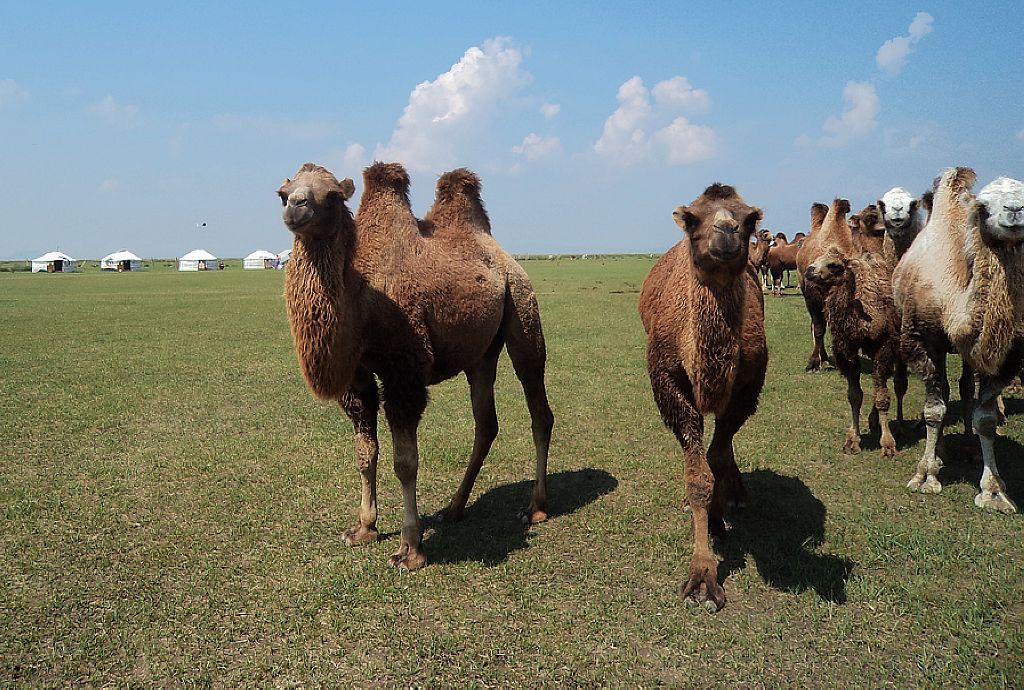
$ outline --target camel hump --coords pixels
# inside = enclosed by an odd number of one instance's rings
[[[810,211],[811,223],[811,228],[814,229],[819,228],[823,223],[829,209],[828,205],[818,202],[812,204]]]
[[[460,168],[445,173],[440,176],[437,183],[435,201],[426,218],[435,226],[448,233],[469,232],[482,232],[490,235],[489,218],[481,197],[481,180],[477,174],[465,168]]]
[[[927,213],[931,214],[933,205],[934,193],[930,190],[923,193],[921,198],[922,204]]]
[[[946,169],[933,185],[933,190],[937,192],[941,186],[949,189],[952,193],[957,195],[971,189],[976,180],[976,174],[974,170],[968,167],[955,167]]]
[[[391,189],[403,195],[408,195],[410,184],[410,178],[404,167],[398,163],[387,163],[375,162],[364,170],[364,194],[371,194],[375,191],[383,189]]]
[[[835,198],[832,204],[833,207],[838,214],[845,214],[851,212],[851,206],[849,201],[845,199],[839,198]]]
[[[703,197],[710,200],[724,200],[739,197],[734,187],[719,182],[715,182],[705,189],[703,193]]]

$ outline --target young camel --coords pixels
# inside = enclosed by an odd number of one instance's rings
[[[755,273],[760,276],[767,274],[768,258],[769,253],[774,243],[771,233],[767,230],[759,230],[756,234],[757,241],[751,244],[749,256],[749,262]]]
[[[832,333],[833,352],[837,366],[847,381],[847,391],[851,412],[851,421],[843,447],[844,452],[859,453],[861,416],[863,393],[860,382],[860,352],[872,358],[873,365],[873,404],[868,426],[880,428],[881,457],[895,457],[896,444],[889,425],[890,396],[887,385],[898,359],[899,325],[891,290],[890,271],[881,252],[860,252],[854,246],[854,239],[844,216],[849,209],[849,202],[838,199],[833,202],[821,228],[834,239],[821,256],[809,266],[804,277],[804,284],[823,293],[826,320]],[[872,222],[870,211],[859,214],[858,226]]]
[[[829,244],[830,239],[821,228],[830,207],[821,203],[813,203],[810,210],[811,225],[808,236],[797,252],[797,271],[799,284],[811,322],[813,349],[805,370],[809,372],[820,372],[824,363],[832,363],[825,348],[824,339],[827,325],[824,310],[824,296],[818,286],[805,283],[804,276],[808,267],[821,255]]]
[[[536,451],[536,476],[532,499],[522,519],[532,523],[546,519],[546,466],[553,419],[544,387],[545,347],[536,299],[526,274],[491,236],[488,218],[480,199],[478,177],[464,169],[443,175],[437,183],[437,198],[424,224],[432,234],[423,234],[409,206],[407,172],[398,164],[375,164],[364,171],[365,188],[356,222],[345,203],[355,190],[351,178],[340,182],[326,169],[308,162],[277,191],[284,206],[284,221],[295,237],[286,277],[285,296],[300,369],[315,396],[338,401],[354,425],[362,494],[358,523],[343,534],[348,545],[377,541],[377,415],[382,392],[386,417],[393,435],[395,472],[400,481],[404,500],[404,518],[399,547],[389,563],[411,571],[426,565],[416,494],[418,465],[417,428],[427,403],[427,386],[466,372],[477,431],[465,476],[441,517],[460,520],[474,482],[498,430],[493,390],[498,357],[504,344],[527,396]]]
[[[688,606],[703,602],[707,610],[718,611],[726,603],[725,591],[717,581],[717,562],[710,549],[709,533],[724,534],[723,513],[727,503],[745,504],[746,496],[731,439],[755,410],[764,381],[768,355],[764,328],[763,295],[754,272],[748,265],[749,240],[763,214],[760,209],[747,205],[732,187],[715,183],[689,206],[679,206],[672,215],[686,235],[655,264],[643,285],[638,308],[647,336],[647,365],[654,397],[666,425],[673,430],[683,450],[685,495],[692,512],[694,545],[688,580],[680,592]],[[703,447],[704,415],[716,415],[714,434],[706,454]]]
[[[942,487],[936,476],[942,464],[936,453],[946,409],[945,354],[951,344],[967,364],[980,373],[980,388],[972,417],[982,451],[984,468],[975,504],[979,507],[1005,513],[1017,512],[995,465],[994,440],[998,420],[997,397],[1019,371],[1024,360],[1024,210],[1024,183],[1002,177],[983,188],[976,198],[970,193],[976,177],[970,168],[951,168],[943,172],[935,188],[930,220],[898,264],[893,277],[894,296],[902,318],[901,349],[911,368],[924,379],[926,392],[924,410],[927,432],[925,451],[907,488],[924,493],[938,493]],[[964,411],[972,407],[965,400]]]

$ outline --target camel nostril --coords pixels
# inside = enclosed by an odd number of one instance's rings
[[[1024,209],[1024,205],[1006,205],[1003,209],[1013,214],[1019,213]]]

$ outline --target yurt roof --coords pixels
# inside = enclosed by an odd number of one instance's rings
[[[64,253],[58,251],[54,251],[45,254],[33,260],[35,262],[48,262],[58,260],[75,262],[76,260]]]
[[[257,250],[245,257],[245,260],[264,259],[276,259],[277,255],[273,254],[268,251],[264,250]]]
[[[126,250],[120,250],[103,257],[102,261],[141,261],[141,258]]]
[[[203,249],[196,249],[182,256],[179,260],[188,261],[202,261],[215,260],[218,258]]]

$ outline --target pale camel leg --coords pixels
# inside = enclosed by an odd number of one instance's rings
[[[946,404],[942,396],[942,387],[934,375],[925,380],[926,393],[924,409],[924,415],[926,426],[926,446],[922,457],[918,464],[916,473],[907,484],[907,488],[912,491],[924,493],[940,493],[942,486],[937,477],[938,472],[942,465],[942,460],[936,455],[936,449],[942,433],[942,426],[946,411]]]
[[[494,384],[496,377],[497,360],[500,353],[500,347],[493,353],[488,353],[480,365],[465,372],[469,383],[475,424],[475,434],[473,448],[463,480],[446,508],[436,516],[443,521],[457,521],[461,520],[476,479],[494,440],[498,433],[498,421],[495,409],[494,392]]]
[[[531,418],[531,425],[535,451],[535,482],[529,506],[519,515],[523,522],[530,524],[544,521],[548,518],[546,479],[550,442],[554,419],[547,397],[544,376],[546,357],[546,350],[536,298],[530,286],[512,281],[510,285],[510,298],[505,322],[503,326],[507,350],[518,378],[523,388]]]
[[[427,558],[421,549],[422,531],[417,505],[416,486],[419,461],[415,426],[390,423],[394,446],[394,468],[401,485],[404,502],[403,523],[398,551],[389,560],[392,566],[410,570],[417,570],[427,564]]]
[[[356,452],[361,481],[361,498],[358,523],[343,533],[343,540],[350,546],[362,545],[376,541],[379,537],[376,524],[378,515],[377,504],[377,470],[378,454],[377,421],[379,405],[379,393],[372,373],[364,369],[357,369],[350,391],[340,400],[340,405],[352,421],[356,437]]]
[[[995,460],[994,442],[998,420],[997,398],[1003,388],[1004,381],[998,381],[994,377],[982,376],[978,401],[974,411],[973,420],[979,437],[984,465],[984,469],[980,484],[981,491],[975,498],[975,505],[985,509],[1010,514],[1017,512],[1017,506],[1006,494],[1006,487],[998,472]]]

